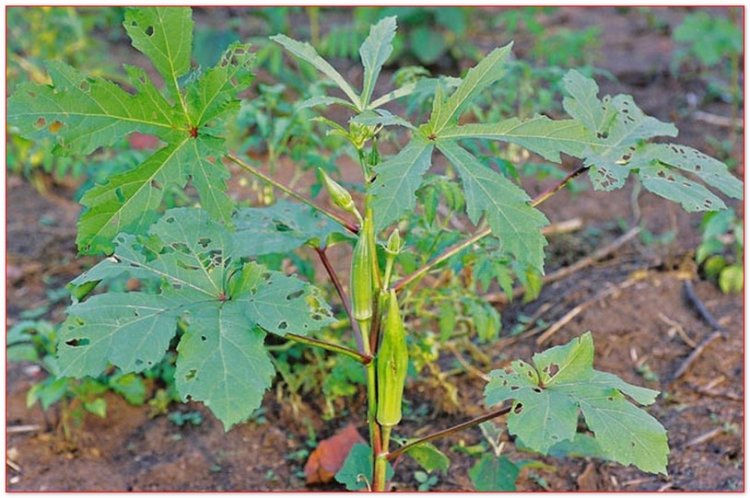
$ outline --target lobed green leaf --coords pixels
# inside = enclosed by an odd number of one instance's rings
[[[122,233],[115,238],[115,253],[74,280],[70,286],[90,288],[90,284],[125,274],[141,280],[151,280],[161,283],[161,292],[155,295],[136,292],[97,295],[71,306],[60,334],[58,356],[64,374],[77,377],[99,375],[111,362],[126,372],[144,370],[162,358],[176,332],[178,319],[189,324],[178,346],[177,387],[183,397],[203,401],[228,428],[247,417],[258,407],[273,375],[270,360],[262,346],[266,331],[282,336],[291,333],[305,335],[329,325],[333,320],[330,309],[315,288],[299,280],[248,261],[235,250],[238,246],[236,235],[199,208],[169,209],[143,236]]]
[[[577,435],[578,413],[582,414],[602,452],[614,460],[625,465],[632,464],[645,471],[666,474],[668,448],[666,431],[657,420],[628,401],[626,395],[641,404],[652,404],[659,392],[631,385],[611,374],[593,370],[593,339],[589,332],[565,345],[555,347],[533,356],[533,366],[517,360],[508,368],[491,372],[491,378],[485,390],[485,398],[488,404],[495,404],[508,399],[514,400],[508,420],[509,432],[517,436],[526,447],[545,454],[555,445],[563,441],[573,441]]]

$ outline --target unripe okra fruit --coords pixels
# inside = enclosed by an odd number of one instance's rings
[[[350,283],[352,306],[352,312],[354,319],[360,322],[371,319],[373,314],[373,265],[372,260],[375,256],[372,253],[370,244],[366,235],[368,227],[369,220],[365,220],[364,225],[353,251]]]
[[[403,392],[408,366],[408,354],[406,340],[406,334],[395,291],[391,290],[388,295],[387,316],[384,323],[382,341],[376,357],[377,367],[377,384],[378,388],[377,411],[377,420],[380,425],[386,427],[392,427],[400,423]]]

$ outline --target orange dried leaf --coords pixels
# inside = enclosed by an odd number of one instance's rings
[[[352,447],[357,443],[366,443],[353,424],[349,424],[332,436],[320,442],[318,446],[311,454],[304,468],[307,484],[313,484],[326,483],[330,482],[341,468]]]

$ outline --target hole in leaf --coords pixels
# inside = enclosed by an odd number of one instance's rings
[[[151,36],[154,34],[154,30],[153,26],[148,26],[144,31],[146,35],[150,37]]]
[[[86,346],[90,344],[90,340],[87,338],[82,338],[78,339],[72,339],[65,342],[65,344],[69,346],[74,347]]]
[[[207,341],[207,337],[203,335],[201,337],[201,341],[205,341],[203,342]]]
[[[162,190],[163,187],[162,186],[157,180],[153,179],[152,179],[150,183],[151,187],[157,190]]]
[[[171,224],[175,222],[175,219],[172,217],[166,218],[166,222]]]
[[[278,329],[283,330],[287,329],[288,325],[289,324],[285,321],[281,321],[278,325]]]
[[[58,133],[63,126],[63,123],[57,120],[52,123],[51,123],[49,127],[49,131],[53,134],[54,134]]]
[[[521,403],[517,403],[513,409],[513,412],[516,414],[520,414],[523,410],[523,404]]]
[[[198,240],[198,244],[202,247],[205,248],[210,244],[211,240],[212,239],[207,238],[203,237],[205,238],[201,238]]]
[[[188,380],[192,380],[196,378],[197,374],[197,369],[192,369],[185,375],[185,379]]]
[[[515,385],[513,386],[511,386],[510,389],[511,391],[515,391],[519,389],[519,386]]]
[[[300,297],[304,294],[304,289],[300,289],[300,290],[294,292],[288,295],[287,295],[286,299],[291,301]]]
[[[550,377],[554,377],[559,371],[559,365],[553,363],[547,366],[547,372]]]
[[[141,367],[139,366],[143,365],[143,361],[140,359],[136,359],[135,362],[135,366],[137,367]]]
[[[543,391],[540,388],[536,387],[532,389],[533,391],[537,393],[541,393]]]
[[[119,187],[115,189],[115,194],[117,198],[120,203],[124,203],[126,200],[125,196],[121,188]]]

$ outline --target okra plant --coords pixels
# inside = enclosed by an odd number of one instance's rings
[[[322,206],[273,179],[224,147],[224,130],[239,108],[239,96],[253,81],[253,52],[247,44],[233,43],[214,68],[191,68],[192,22],[190,8],[143,8],[127,9],[124,25],[134,47],[148,57],[164,83],[159,89],[142,67],[126,66],[128,86],[86,76],[68,65],[53,61],[47,65],[50,83],[19,85],[8,103],[8,123],[29,139],[54,141],[56,153],[86,155],[135,131],[156,135],[162,146],[140,164],[89,189],[83,197],[77,242],[80,253],[104,255],[100,262],[70,283],[73,302],[59,334],[57,353],[61,376],[96,376],[113,366],[123,372],[142,372],[161,360],[180,326],[186,329],[177,342],[176,386],[183,399],[203,402],[227,429],[247,419],[260,404],[276,373],[263,341],[270,334],[356,359],[366,371],[369,445],[355,446],[337,477],[349,489],[387,490],[394,460],[432,447],[429,441],[507,415],[507,429],[524,447],[545,454],[556,444],[579,436],[579,415],[607,458],[651,473],[666,473],[668,447],[666,429],[640,406],[653,403],[659,392],[629,384],[614,375],[593,369],[594,350],[591,333],[492,372],[484,393],[488,414],[420,439],[405,439],[399,430],[408,362],[407,335],[418,334],[402,310],[403,296],[437,265],[487,239],[495,254],[543,271],[546,217],[537,207],[577,175],[587,172],[597,190],[620,189],[631,174],[638,176],[644,187],[693,211],[718,210],[725,204],[710,188],[739,199],[743,187],[720,162],[688,147],[650,139],[677,135],[676,127],[644,114],[629,95],[600,96],[596,82],[572,70],[564,78],[566,120],[539,115],[485,123],[460,120],[474,98],[501,81],[512,45],[493,50],[460,79],[422,79],[375,96],[376,82],[393,49],[396,18],[385,18],[372,27],[360,50],[364,80],[359,91],[309,45],[280,34],[271,38],[295,57],[312,65],[339,90],[298,103],[301,109],[341,105],[352,114],[348,124],[319,119],[351,144],[361,165],[363,195],[353,194],[326,175],[323,179],[335,208]],[[463,189],[467,216],[477,230],[412,273],[401,275],[396,255],[409,250],[403,217],[417,209],[416,190],[430,178],[428,172],[437,156],[442,156],[446,174],[456,175]],[[562,153],[580,160],[582,165],[555,187],[532,199],[518,185],[478,160],[462,143],[477,140],[499,141],[528,149],[549,161],[560,162]],[[315,337],[333,322],[333,312],[316,285],[258,264],[257,257],[309,247],[320,257],[348,315],[354,340],[326,341]],[[270,206],[243,207],[226,193],[230,164],[274,186],[289,197]],[[433,96],[430,117],[414,124],[382,107],[415,92],[430,92]],[[346,289],[325,255],[332,244],[353,244],[350,285]],[[159,292],[91,292],[101,283],[122,275],[159,285]],[[200,199],[194,206],[161,210],[164,190],[191,185]],[[392,157],[382,158],[378,145],[384,129],[400,126],[408,140]]]

